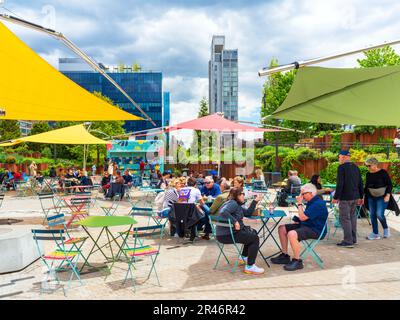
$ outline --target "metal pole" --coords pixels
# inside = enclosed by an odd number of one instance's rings
[[[279,159],[279,146],[278,135],[276,131],[275,134],[275,172],[280,172]]]
[[[88,56],[67,38],[61,33],[51,29],[45,28],[41,26],[16,17],[3,14],[0,14],[0,19],[39,31],[43,32],[55,37],[56,39],[60,40],[69,48],[79,56],[90,65],[93,69],[97,71],[102,75],[109,81],[130,101],[140,112],[143,116],[155,126],[156,126],[155,122],[148,116],[124,90],[92,59]]]
[[[382,44],[367,47],[360,49],[353,50],[324,57],[316,58],[308,60],[302,61],[297,61],[292,63],[271,68],[267,67],[264,68],[258,72],[258,76],[268,76],[278,72],[281,72],[300,68],[305,66],[319,63],[351,55],[362,52],[375,49],[380,48],[387,46],[398,44],[400,43],[400,39],[394,41],[382,43]]]

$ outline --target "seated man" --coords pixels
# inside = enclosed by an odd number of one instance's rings
[[[133,178],[131,174],[130,176],[129,170],[125,170],[124,175],[122,176],[124,180],[124,182],[128,187],[128,188],[132,187]]]
[[[300,188],[301,184],[301,180],[298,176],[298,175],[297,171],[293,170],[289,170],[288,173],[288,178],[286,182],[286,186],[281,190],[278,201],[278,205],[282,207],[287,207],[286,198],[287,200],[288,195],[293,195],[291,194],[298,195],[296,194]]]
[[[210,196],[214,198],[221,194],[221,190],[219,185],[215,183],[214,182],[213,178],[211,176],[207,176],[204,180],[204,185],[200,190],[202,195],[207,197]]]
[[[229,182],[230,181],[225,180],[221,182],[220,186],[222,193],[216,197],[213,203],[209,209],[209,214],[213,215],[217,214],[220,207],[226,202],[230,192],[231,186]]]
[[[303,268],[303,264],[300,258],[300,241],[311,239],[318,239],[324,227],[328,216],[328,212],[325,201],[321,200],[317,195],[317,189],[313,184],[309,183],[301,187],[301,194],[296,198],[297,200],[299,218],[294,219],[295,223],[283,225],[279,226],[278,231],[282,249],[282,253],[277,257],[271,259],[271,262],[275,264],[285,264],[284,269],[287,271],[293,271]],[[291,261],[288,252],[288,242],[289,240],[293,253],[293,258]],[[305,211],[303,208],[303,199],[308,202]],[[322,237],[323,238],[326,234],[326,229]]]

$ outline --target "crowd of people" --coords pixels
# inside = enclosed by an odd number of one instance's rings
[[[298,211],[291,222],[277,228],[282,251],[279,256],[271,258],[271,263],[284,265],[284,270],[292,271],[304,268],[300,255],[300,242],[304,240],[324,238],[327,231],[326,226],[328,215],[327,204],[322,195],[331,195],[332,203],[338,205],[339,219],[343,232],[343,240],[336,244],[340,247],[353,248],[357,243],[357,212],[363,205],[369,212],[373,231],[365,237],[369,240],[377,240],[390,237],[390,232],[385,215],[385,209],[394,210],[398,216],[400,211],[392,194],[392,184],[389,174],[383,169],[379,169],[377,159],[369,158],[365,163],[369,171],[366,175],[366,181],[363,183],[359,167],[350,160],[350,151],[341,150],[338,157],[340,163],[337,173],[336,189],[323,187],[320,176],[316,173],[307,184],[303,184],[296,170],[290,170],[277,196],[277,206],[288,206],[288,197],[293,198]],[[234,231],[233,236],[227,227],[217,226],[216,231],[216,238],[220,243],[227,244],[235,242],[243,245],[243,251],[238,263],[245,265],[244,272],[250,274],[262,274],[265,270],[255,264],[260,244],[257,231],[245,225],[242,218],[252,216],[263,196],[255,191],[251,194],[245,184],[245,177],[237,176],[232,179],[211,175],[205,176],[201,173],[189,172],[176,176],[169,172],[151,172],[152,188],[165,190],[154,200],[159,212],[170,220],[170,236],[176,237],[181,236],[176,229],[173,207],[178,203],[194,204],[201,216],[196,225],[197,232],[205,240],[209,240],[213,229],[208,218],[211,214],[232,220]],[[112,184],[121,186],[124,190],[135,186],[135,178],[128,169],[122,172],[109,163],[101,179],[101,187],[106,195]],[[60,186],[92,186],[93,182],[87,171],[71,168],[65,173],[61,170],[57,176],[55,169],[51,167],[50,176],[58,179]],[[22,175],[17,172],[11,173],[6,171],[0,175],[0,182],[10,189],[14,180],[22,180]],[[254,181],[260,183],[263,188],[268,187],[261,169],[256,169]],[[34,163],[30,165],[30,173],[35,177],[41,177]],[[383,228],[383,235],[379,233],[378,220]],[[289,243],[293,254],[291,258],[288,249]],[[93,168],[92,175],[97,170]]]

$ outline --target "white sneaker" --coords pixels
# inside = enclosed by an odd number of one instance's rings
[[[174,235],[174,238],[179,238],[179,236],[176,232]]]
[[[381,238],[381,236],[379,234],[371,233],[366,237],[368,241],[369,240],[380,240]]]
[[[246,265],[246,266],[243,272],[247,274],[259,275],[264,273],[264,269],[262,268],[257,267],[254,263],[252,266]]]
[[[384,229],[384,238],[389,238],[390,236],[390,230],[388,229]]]

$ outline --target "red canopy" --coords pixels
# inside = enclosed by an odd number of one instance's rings
[[[272,132],[285,131],[278,129],[268,129],[245,125],[234,122],[227,119],[217,114],[213,114],[207,116],[184,122],[168,127],[165,131],[170,131],[183,129],[202,130],[207,131],[230,132]]]

